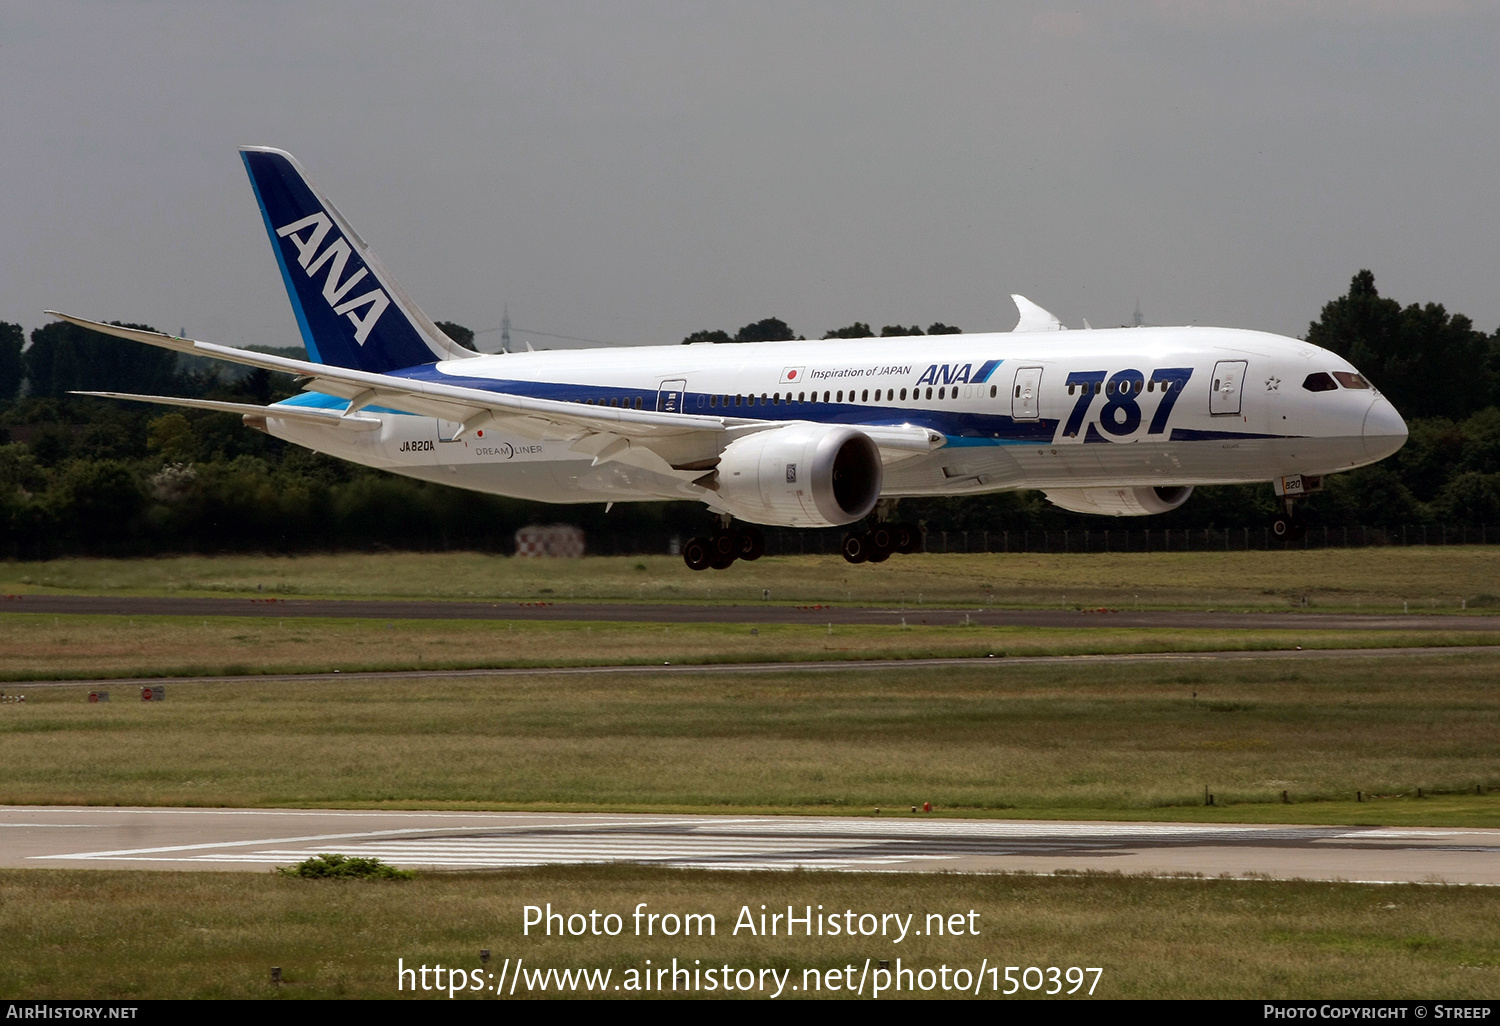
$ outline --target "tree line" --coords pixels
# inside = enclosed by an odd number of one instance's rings
[[[780,318],[772,317],[743,326],[733,336],[723,330],[702,330],[691,333],[682,340],[683,345],[701,343],[731,343],[806,340],[806,336],[795,334],[788,324]],[[939,322],[932,323],[925,333],[919,326],[886,325],[877,334],[868,323],[856,321],[851,325],[826,332],[821,339],[849,339],[873,337],[897,337],[962,333],[962,329]]]
[[[595,536],[636,537],[651,545],[668,536],[702,534],[709,516],[694,503],[622,503],[607,511],[599,503],[563,507],[490,496],[399,477],[314,453],[242,426],[239,416],[72,396],[72,390],[123,391],[268,404],[296,393],[295,383],[284,375],[181,359],[170,351],[128,343],[59,321],[25,334],[19,325],[0,322],[0,558],[47,558],[68,554],[469,548],[510,552],[515,529],[528,523],[567,521]],[[1349,358],[1404,413],[1412,433],[1406,447],[1380,464],[1327,478],[1325,491],[1298,505],[1310,523],[1330,526],[1500,523],[1500,333],[1486,334],[1437,303],[1402,305],[1378,294],[1372,273],[1362,270],[1309,326],[1306,339]],[[901,515],[937,530],[1050,530],[1105,526],[1105,521],[1056,509],[1034,491],[957,498],[902,500]],[[1150,527],[1257,527],[1275,508],[1269,486],[1200,487],[1182,508],[1149,520]],[[797,338],[785,322],[773,316],[729,332],[696,331],[683,342],[733,343]],[[917,326],[886,325],[878,334],[862,321],[823,336],[853,338],[923,334]],[[472,346],[472,332],[448,321],[441,326],[456,340]],[[939,321],[924,334],[958,332]]]

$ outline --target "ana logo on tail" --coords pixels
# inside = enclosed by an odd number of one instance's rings
[[[348,242],[336,233],[331,243],[318,252],[333,226],[329,216],[320,211],[275,230],[278,237],[289,238],[298,250],[298,262],[310,279],[327,264],[328,270],[322,290],[323,297],[338,315],[347,315],[355,329],[355,339],[362,347],[390,302],[383,290],[376,288],[349,300],[344,299],[368,274],[368,269],[362,266],[344,278],[345,271],[353,252]],[[362,317],[357,311],[366,308]]]

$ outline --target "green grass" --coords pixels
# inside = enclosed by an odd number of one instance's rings
[[[29,999],[274,998],[413,998],[448,1001],[447,993],[396,991],[397,963],[480,970],[479,949],[493,952],[488,971],[498,975],[507,957],[537,969],[609,969],[612,987],[632,969],[678,964],[792,971],[787,983],[801,986],[806,969],[829,971],[884,958],[905,968],[981,968],[980,964],[1103,968],[1095,998],[1400,998],[1491,999],[1500,987],[1500,889],[1215,880],[1152,880],[1105,875],[1046,877],[930,874],[730,873],[619,866],[552,868],[480,874],[423,874],[411,881],[304,880],[272,875],[31,870],[0,870],[0,997]],[[979,936],[909,936],[899,944],[877,938],[735,936],[731,930],[742,906],[761,906],[914,914],[914,927],[930,913],[963,913]],[[551,902],[555,911],[617,913],[627,925],[618,937],[551,937],[522,934],[522,906]],[[713,913],[717,929],[712,937],[633,936],[629,915],[641,901],[654,911]],[[270,967],[282,967],[283,985],[270,983]],[[455,999],[494,996],[461,992]]]
[[[7,803],[831,812],[865,813],[930,801],[943,813],[975,815],[1493,825],[1500,822],[1500,797],[1472,792],[1500,787],[1500,653],[1480,649],[1472,654],[1282,663],[1039,665],[1000,660],[975,666],[810,673],[542,676],[389,682],[173,684],[164,703],[142,703],[123,692],[109,705],[88,705],[83,687],[36,688],[25,705],[0,705],[0,801]],[[1202,808],[1203,787],[1211,787],[1222,807]],[[1416,800],[1417,787],[1440,796]],[[1356,790],[1377,798],[1356,804]]]
[[[59,616],[0,612],[0,681],[61,680],[125,677],[169,677],[380,670],[422,670],[545,666],[703,664],[773,661],[830,661],[948,657],[1025,656],[1290,649],[1500,645],[1500,632],[1144,629],[1089,625],[1091,629],[927,625],[913,612],[908,626],[837,626],[709,624],[383,620],[316,618]]]
[[[120,687],[109,705],[87,705],[83,687],[34,688],[26,704],[0,703],[0,803],[863,813],[929,801],[948,816],[1496,826],[1500,821],[1500,653],[1479,649],[1458,655],[1281,662],[1036,666],[1003,659],[977,667],[807,673],[478,677],[459,681],[170,684],[168,701],[146,705]],[[539,967],[633,969],[675,958],[741,967],[826,970],[884,957],[922,967],[990,964],[1104,967],[1096,997],[1492,998],[1500,983],[1499,890],[1140,878],[699,872],[616,866],[424,875],[409,881],[310,880],[246,874],[0,870],[0,998],[395,997],[395,960],[477,969],[479,947]],[[0,591],[550,600],[751,601],[891,603],[1281,609],[1456,611],[1462,603],[1492,613],[1500,548],[1281,553],[920,557],[855,568],[834,559],[777,559],[694,576],[672,558],[533,562],[467,554],[0,563]],[[1292,632],[1048,631],[921,627],[910,629],[687,626],[80,617],[8,615],[0,617],[0,673],[16,677],[612,662],[828,659],[926,655],[1173,651],[1216,648],[1494,643],[1490,634]],[[900,948],[863,939],[521,937],[521,905],[550,902],[563,909],[711,911],[727,926],[741,906],[801,904],[895,912],[979,911],[980,938],[911,938]],[[1221,804],[1202,807],[1205,784]]]
[[[1452,612],[1500,610],[1500,546],[1429,547],[1186,553],[995,554],[898,556],[884,564],[851,566],[836,556],[777,557],[736,565],[724,572],[691,573],[678,557],[593,557],[577,560],[524,559],[472,553],[399,553],[282,557],[260,556],[183,557],[143,560],[68,559],[41,563],[0,562],[0,592],[36,592],[506,600],[701,602],[761,602],[765,590],[779,603],[945,604],[1019,606],[1226,609]]]

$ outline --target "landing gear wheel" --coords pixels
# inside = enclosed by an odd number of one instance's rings
[[[869,557],[869,549],[866,537],[863,533],[850,533],[844,537],[841,547],[841,554],[846,561],[852,564],[864,563]]]
[[[707,539],[708,566],[717,570],[727,569],[737,558],[740,545],[739,532],[731,530],[721,530],[716,532]]]
[[[682,551],[684,561],[688,568],[694,571],[701,571],[708,568],[710,561],[711,555],[707,539],[700,537],[694,537],[687,542]]]
[[[738,542],[737,557],[742,560],[751,561],[758,559],[765,553],[765,539],[763,533],[757,528],[751,526],[737,532]]]
[[[1278,541],[1289,541],[1293,539],[1298,526],[1288,514],[1276,514],[1271,520],[1269,526],[1271,537]]]
[[[873,562],[875,553],[882,552],[888,555],[895,547],[895,535],[894,526],[886,523],[876,523],[866,535],[872,551],[871,558]]]
[[[915,524],[903,522],[895,525],[892,531],[894,539],[894,551],[901,554],[909,554],[919,551],[921,546],[921,532]]]
[[[727,560],[726,565],[737,558],[740,542],[737,532],[730,530],[716,532],[709,538],[708,543],[711,565],[721,560]]]

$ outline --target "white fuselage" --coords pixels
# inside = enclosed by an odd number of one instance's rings
[[[886,464],[882,494],[889,497],[960,494],[1017,489],[1171,486],[1272,481],[1290,475],[1324,475],[1372,463],[1397,450],[1407,437],[1402,418],[1376,390],[1342,383],[1318,392],[1303,387],[1310,375],[1358,374],[1343,358],[1299,340],[1235,328],[1138,328],[518,353],[444,362],[399,374],[538,398],[764,421],[804,421],[851,426],[912,425],[941,432],[943,446]],[[678,479],[623,462],[597,462],[564,439],[512,434],[494,427],[462,433],[455,422],[366,407],[360,417],[379,421],[360,431],[274,417],[274,405],[265,428],[277,437],[364,465],[480,491],[556,503],[704,498],[703,493]],[[345,401],[309,392],[286,403],[343,408]]]

